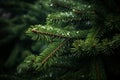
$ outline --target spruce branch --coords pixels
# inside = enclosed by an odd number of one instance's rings
[[[68,4],[62,3],[64,2],[57,0],[59,1],[54,0],[52,1],[51,2],[53,6],[61,7],[67,9],[71,9],[70,5]]]
[[[56,34],[49,33],[45,32],[39,31],[33,29],[32,32],[38,34],[43,34],[48,36],[52,36],[60,38],[70,38],[68,37]]]
[[[48,15],[47,18],[47,25],[54,25],[61,26],[66,23],[68,24],[69,22],[76,23],[74,22],[79,22],[82,21],[80,22],[85,21],[83,22],[90,20],[88,21],[93,21],[93,19],[95,19],[90,17],[95,17],[96,16],[94,12],[92,11],[85,11],[74,9],[71,11],[67,12],[53,13]]]
[[[40,68],[45,68],[47,65],[47,67],[52,65],[53,64],[55,63],[53,62],[57,59],[55,58],[59,56],[57,55],[62,51],[64,50],[65,44],[68,40],[69,39],[65,39],[65,40],[58,42],[54,42],[49,45],[40,55],[36,57],[33,67],[36,68],[37,71],[39,69],[40,71]]]
[[[56,10],[52,13],[45,13],[48,14],[46,21],[46,25],[35,25],[28,29],[26,33],[31,37],[36,40],[45,41],[45,42],[49,41],[51,42],[39,55],[35,56],[33,55],[29,57],[25,60],[23,65],[20,65],[20,70],[19,68],[18,72],[25,71],[23,72],[28,72],[28,71],[32,72],[32,70],[36,73],[38,70],[39,79],[52,80],[64,80],[62,79],[69,80],[89,80],[87,79],[94,80],[103,80],[104,76],[104,72],[103,67],[101,61],[101,55],[103,56],[107,54],[115,53],[114,51],[120,47],[120,37],[119,30],[120,32],[119,21],[120,21],[119,16],[109,14],[107,13],[111,11],[105,11],[101,9],[102,7],[101,8],[95,7],[96,4],[91,5],[91,3],[85,4],[87,3],[82,3],[83,0],[48,0],[49,5],[45,4],[48,6],[51,6],[52,8],[56,7]],[[108,33],[115,31],[113,30],[118,31],[111,34]],[[92,67],[90,67],[90,64],[92,64]],[[70,48],[72,45],[72,49]],[[118,32],[118,35],[114,35],[117,34]],[[102,5],[97,5],[100,6]]]
[[[51,57],[53,56],[51,55],[53,55],[65,44],[67,40],[64,40],[64,41],[60,43],[58,47],[55,48],[57,49],[54,49],[44,60],[40,63],[43,64]]]
[[[43,38],[41,36],[45,37],[46,36],[51,38],[51,42],[53,38],[61,39],[59,38],[64,39],[76,39],[85,38],[88,32],[88,30],[71,31],[65,30],[58,28],[54,28],[50,26],[34,25],[36,26],[33,26],[31,29],[30,27],[26,33],[30,36],[33,37],[37,36],[38,38],[38,36],[42,38],[39,39]]]
[[[56,0],[52,0],[51,3],[53,7],[60,7],[68,10],[73,10],[73,9],[78,11],[78,10],[81,12],[82,12],[82,10],[88,10],[91,9],[92,6],[87,4],[83,4],[83,3],[82,4],[77,2],[77,1],[74,1],[74,0],[69,0],[69,1],[65,0],[62,1],[62,0],[58,0],[56,1]],[[81,2],[83,2],[81,1]]]
[[[103,38],[101,42],[99,41],[97,41],[99,40],[95,38],[93,39],[92,40],[90,36],[90,39],[88,35],[88,39],[87,37],[86,41],[82,40],[75,40],[73,44],[74,48],[71,48],[72,53],[73,52],[77,52],[75,54],[79,56],[84,55],[91,55],[89,56],[93,55],[97,55],[101,54],[106,55],[111,55],[113,50],[119,47],[120,45],[120,34],[116,34],[118,35],[114,35],[112,39],[113,40],[104,39]]]

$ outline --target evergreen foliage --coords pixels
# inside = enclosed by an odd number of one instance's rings
[[[45,24],[41,23],[37,25],[36,26],[37,23],[29,27],[26,31],[26,35],[30,38],[36,43],[35,48],[33,45],[32,48],[37,52],[30,53],[24,60],[17,68],[16,76],[19,78],[27,80],[81,80],[111,80],[107,74],[107,71],[105,65],[107,64],[103,61],[108,60],[112,56],[118,55],[119,56],[119,52],[115,51],[118,50],[120,46],[120,18],[119,11],[120,13],[119,6],[117,2],[118,1],[108,0],[109,1],[104,0],[100,1],[96,0],[47,0],[46,2],[44,1],[40,1],[42,5],[46,6],[48,13],[41,10],[40,14],[41,13],[45,13],[46,15],[46,22]],[[120,69],[120,67],[117,67],[117,69],[114,69],[114,74],[115,74],[119,75],[120,71],[116,72],[116,71]],[[34,13],[37,17],[43,15],[37,15],[37,12]],[[35,10],[39,8],[38,6],[35,6]],[[35,4],[38,5],[39,3],[39,1]],[[111,7],[110,3],[114,5]],[[119,58],[120,57],[115,57],[115,58]],[[31,21],[35,19],[35,18],[31,20]],[[18,48],[20,47],[15,47]],[[37,53],[39,54],[34,54]]]
[[[102,10],[98,9],[103,7],[102,5],[98,8],[97,3],[93,5],[93,2],[89,3],[75,0],[76,1],[70,0],[71,1],[63,0],[51,0],[51,2],[50,6],[54,8],[58,8],[58,11],[50,14],[49,13],[46,20],[46,25],[37,25],[33,26],[27,30],[27,33],[33,40],[44,41],[48,42],[49,46],[38,55],[34,56],[35,57],[33,61],[26,60],[28,58],[31,60],[31,57],[28,56],[25,61],[27,63],[28,62],[33,65],[29,66],[28,65],[27,71],[29,71],[29,69],[33,71],[31,74],[33,74],[37,72],[38,77],[39,79],[52,80],[106,80],[105,70],[104,69],[102,61],[102,56],[110,55],[114,54],[115,56],[114,50],[118,48],[120,43],[120,37],[119,30],[120,32],[119,23],[120,19],[119,18],[119,14],[113,15],[113,13],[112,12],[108,14],[109,11]],[[23,67],[23,62],[18,68],[19,73],[21,73],[24,71],[22,65]],[[117,32],[112,32],[115,31]],[[61,47],[64,46],[66,47]]]

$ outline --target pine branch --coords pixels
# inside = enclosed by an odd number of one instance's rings
[[[76,10],[77,12],[80,11],[80,14],[82,11],[81,10],[88,10],[91,9],[91,5],[85,4],[82,3],[82,0],[81,3],[78,3],[77,1],[74,1],[74,0],[69,0],[68,2],[67,0],[63,0],[62,2],[61,0],[57,0],[57,1],[56,0],[51,1],[51,3],[53,7],[59,7],[64,9],[67,9],[67,10],[73,10],[73,9]],[[82,3],[82,4],[81,4]]]
[[[67,9],[71,9],[70,5],[68,4],[66,4],[60,1],[53,0],[52,2],[51,2],[53,6],[61,7]]]
[[[39,38],[42,39],[44,38],[41,38],[46,36],[49,37],[49,38],[52,42],[53,38],[56,39],[54,38],[61,39],[59,38],[66,39],[76,39],[85,38],[88,32],[87,30],[72,31],[65,30],[58,28],[54,28],[50,26],[35,25],[35,27],[34,25],[31,29],[30,27],[26,33],[30,36],[33,37],[37,38],[36,37],[39,39]]]
[[[44,64],[51,56],[52,58],[52,54],[53,55],[65,44],[67,40],[65,40],[61,43],[60,44],[57,48],[56,46],[56,49],[51,52],[41,63],[42,64]]]
[[[49,14],[47,18],[47,25],[53,25],[62,26],[62,24],[66,24],[65,23],[78,21],[78,23],[81,19],[81,17],[79,17],[75,14],[72,12],[60,12],[62,13],[57,13]]]
[[[92,21],[95,17],[96,16],[93,10],[89,11],[85,11],[74,9],[71,11],[67,12],[53,13],[48,15],[47,20],[47,25],[56,25],[61,27],[63,23],[64,24],[67,23],[72,22],[73,23],[78,22],[82,21],[80,22],[85,21],[83,22],[90,20],[88,21]]]
[[[91,39],[91,36],[89,40],[89,37],[86,41],[82,40],[77,40],[73,43],[74,49],[73,47],[71,51],[74,52],[76,52],[74,53],[78,56],[85,55],[83,56],[88,55],[86,56],[90,55],[88,56],[95,55],[100,55],[98,54],[107,55],[111,55],[112,54],[114,49],[118,48],[120,45],[120,34],[113,36],[113,39],[112,40],[104,39],[100,42],[99,40],[98,42],[98,38],[97,40],[93,35],[94,39]]]
[[[49,36],[53,36],[59,38],[71,38],[69,37],[68,37],[56,34],[49,33],[45,32],[39,31],[33,29],[32,32],[36,33],[37,34],[43,34]]]
[[[41,68],[41,67],[45,68],[47,66],[52,66],[50,65],[54,64],[54,60],[56,59],[56,54],[57,56],[59,52],[60,54],[61,50],[64,51],[61,49],[64,49],[65,43],[69,40],[64,40],[61,42],[62,41],[58,42],[54,42],[47,47],[49,48],[47,48],[38,56],[37,56],[35,61],[34,66],[37,70]]]

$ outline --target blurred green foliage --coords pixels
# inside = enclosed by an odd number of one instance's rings
[[[0,0],[0,52],[0,74],[3,75],[5,74],[6,75],[8,74],[7,78],[12,72],[12,74],[16,74],[14,73],[16,69],[15,67],[20,63],[20,62],[24,60],[25,57],[33,53],[34,51],[37,55],[38,52],[42,52],[40,51],[43,49],[39,50],[41,45],[41,47],[45,44],[39,42],[34,42],[27,37],[26,36],[25,32],[28,27],[28,25],[41,24],[45,24],[47,14],[51,12],[52,10],[49,9],[49,3],[45,2],[48,0],[41,1],[41,0],[7,0]],[[0,76],[0,79],[2,79],[2,76]],[[3,78],[5,77],[4,75]],[[37,43],[37,45],[35,44]]]

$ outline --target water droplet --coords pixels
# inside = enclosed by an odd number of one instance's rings
[[[91,8],[90,4],[88,7],[89,8]]]
[[[67,34],[69,37],[70,33],[70,32],[68,32]]]
[[[75,9],[72,10],[75,11]]]
[[[78,33],[79,33],[79,31],[75,32]]]
[[[53,6],[53,4],[50,4],[50,6]]]
[[[36,30],[38,28],[34,28],[31,30]]]

